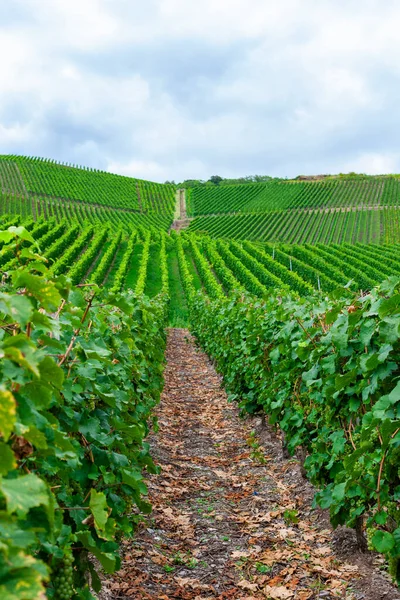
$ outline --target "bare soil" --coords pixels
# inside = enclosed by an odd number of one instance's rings
[[[196,349],[193,338],[183,329],[170,329],[167,352],[166,385],[158,411],[159,431],[151,437],[153,456],[162,469],[161,474],[148,476],[149,494],[153,507],[153,513],[143,520],[134,539],[123,541],[123,569],[106,581],[99,597],[103,600],[150,599],[169,600],[219,600],[293,599],[301,600],[342,598],[350,600],[400,600],[400,592],[390,582],[383,569],[383,560],[375,555],[358,553],[353,533],[343,528],[333,533],[326,513],[312,508],[313,487],[302,478],[297,459],[283,459],[281,441],[272,428],[263,424],[260,419],[241,419],[235,404],[229,404],[220,379],[206,355]]]

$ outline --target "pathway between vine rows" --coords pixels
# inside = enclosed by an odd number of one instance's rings
[[[362,555],[357,552],[351,533],[345,530],[332,533],[325,512],[311,509],[313,490],[301,477],[297,461],[283,458],[280,442],[268,427],[263,427],[259,419],[240,419],[236,405],[228,403],[220,379],[205,354],[197,350],[192,337],[183,329],[170,329],[167,351],[166,385],[158,411],[159,432],[151,438],[154,459],[162,468],[162,474],[149,476],[149,492],[154,511],[140,526],[135,539],[123,542],[123,562],[121,571],[106,582],[100,597],[105,600],[124,599],[194,600],[219,599],[252,600],[262,598],[299,600],[345,598],[351,600],[400,600],[400,594],[379,570],[380,558]]]

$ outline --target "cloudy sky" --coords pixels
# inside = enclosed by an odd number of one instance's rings
[[[371,173],[400,172],[400,3],[388,0],[383,3],[371,0],[101,0],[3,0],[0,7],[0,152],[47,157],[157,181],[208,178],[214,174],[230,177],[267,173],[274,176],[357,171]]]

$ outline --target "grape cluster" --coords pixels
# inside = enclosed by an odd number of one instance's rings
[[[389,569],[389,573],[398,584],[400,581],[400,561],[398,557],[389,557],[388,562]]]
[[[70,600],[74,594],[73,581],[73,556],[70,548],[65,551],[63,559],[57,566],[52,580],[55,592],[54,597],[55,600]]]
[[[372,525],[367,525],[366,530],[367,542],[368,550],[373,551],[375,551],[375,549],[372,543],[372,538],[374,534],[377,530],[376,527],[370,526]]]

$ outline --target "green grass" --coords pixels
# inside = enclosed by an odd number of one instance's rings
[[[130,288],[134,290],[136,285],[143,249],[143,243],[134,244],[134,248],[128,273],[126,279],[125,283],[125,287]]]
[[[168,252],[168,268],[169,276],[170,296],[169,325],[177,327],[186,327],[188,324],[188,309],[184,291],[181,283],[178,260],[175,247],[171,247]]]
[[[197,291],[198,290],[202,289],[202,283],[200,278],[195,267],[191,254],[190,250],[188,247],[184,249],[185,255],[186,256],[188,269],[193,278],[193,283]]]
[[[145,294],[151,298],[155,296],[161,292],[162,283],[161,278],[161,272],[159,256],[160,252],[160,244],[151,244],[149,260],[148,264],[146,284],[145,290]]]
[[[108,249],[111,243],[110,237],[108,237],[102,246],[102,247],[98,255],[88,269],[88,270],[82,280],[82,281],[86,281],[89,272],[90,270],[90,274],[94,273],[100,262],[103,256]]]
[[[104,284],[109,288],[113,286],[115,275],[118,269],[124,253],[126,249],[127,245],[127,240],[123,240],[120,244],[118,249],[116,258],[112,267]]]

